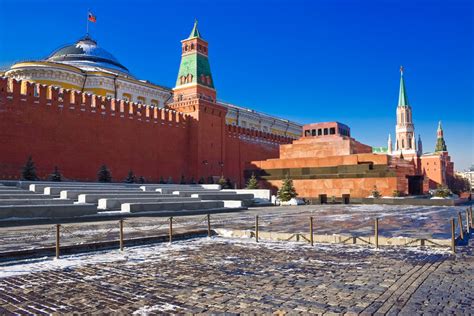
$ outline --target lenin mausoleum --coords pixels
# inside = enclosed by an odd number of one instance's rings
[[[397,117],[395,145],[389,137],[388,147],[372,147],[361,143],[352,138],[350,128],[338,122],[303,125],[218,100],[208,57],[208,44],[200,34],[196,21],[189,37],[181,41],[181,61],[175,87],[171,89],[137,78],[111,54],[102,48],[88,35],[73,44],[59,49],[43,60],[17,62],[0,75],[0,179],[19,179],[21,170],[29,155],[33,157],[40,178],[46,179],[56,165],[66,179],[76,181],[96,181],[98,168],[104,164],[111,170],[114,181],[122,181],[130,170],[150,183],[170,178],[177,182],[184,177],[187,182],[226,177],[240,189],[252,173],[258,176],[261,185],[275,190],[286,176],[293,178],[299,197],[316,197],[321,194],[338,197],[348,194],[354,197],[367,197],[375,186],[384,195],[390,195],[396,190],[404,194],[421,194],[439,185],[448,184],[453,174],[453,166],[444,141],[441,123],[438,129],[438,139],[435,152],[423,154],[421,140],[416,141],[411,109],[406,94],[402,72]]]

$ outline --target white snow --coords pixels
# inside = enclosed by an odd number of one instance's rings
[[[167,312],[174,311],[179,308],[179,306],[167,303],[162,304],[150,306],[145,306],[133,312],[133,315],[148,315],[152,312]]]

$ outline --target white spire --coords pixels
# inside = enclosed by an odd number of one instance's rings
[[[387,150],[388,154],[392,154],[392,149],[393,151],[392,144],[391,136],[389,133],[388,138],[388,143]]]

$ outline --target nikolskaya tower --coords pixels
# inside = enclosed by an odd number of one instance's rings
[[[417,148],[415,132],[412,115],[412,109],[409,103],[406,91],[404,79],[404,71],[403,67],[400,67],[400,84],[398,104],[396,112],[396,134],[395,143],[393,144],[390,135],[388,142],[388,150],[392,155],[397,156],[405,157],[405,158],[419,155]],[[395,146],[395,150],[392,152],[393,145]],[[419,139],[419,144],[422,142]]]

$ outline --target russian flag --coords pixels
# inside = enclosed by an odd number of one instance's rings
[[[88,20],[94,23],[96,23],[96,17],[93,13],[89,11],[88,14]]]

